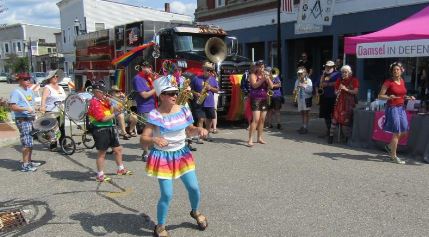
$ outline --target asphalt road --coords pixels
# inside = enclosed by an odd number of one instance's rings
[[[279,131],[275,129],[266,133],[267,145],[257,144],[252,148],[245,147],[246,130],[240,127],[222,126],[214,142],[197,145],[198,151],[194,152],[202,195],[201,210],[209,219],[209,228],[203,232],[197,230],[194,220],[189,216],[190,208],[186,192],[180,180],[176,180],[174,196],[167,221],[167,228],[172,236],[382,236],[426,236],[429,232],[429,166],[409,159],[406,165],[399,165],[388,162],[383,151],[354,149],[343,145],[327,146],[324,140],[316,137],[322,132],[323,121],[313,120],[309,135],[296,134],[299,122],[298,116],[283,117],[285,130]],[[47,151],[40,143],[36,145],[33,159],[45,162],[36,173],[23,173],[17,170],[20,158],[18,145],[1,148],[0,163],[0,209],[22,208],[31,210],[30,224],[8,233],[0,233],[2,236],[151,236],[156,218],[156,204],[159,197],[157,179],[146,176],[144,171],[145,163],[138,159],[141,153],[137,137],[123,143],[125,165],[136,173],[131,177],[118,177],[113,174],[116,168],[112,156],[108,157],[106,172],[112,174],[113,184],[100,184],[95,181],[95,150],[80,149],[71,157]]]

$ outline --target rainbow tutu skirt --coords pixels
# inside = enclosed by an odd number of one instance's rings
[[[191,152],[188,146],[184,146],[184,147],[178,150],[172,151],[165,151],[154,148],[149,152],[146,168],[147,175],[150,176],[156,177],[160,179],[176,179],[188,172],[195,170],[195,163]]]

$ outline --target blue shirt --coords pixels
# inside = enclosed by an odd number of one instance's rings
[[[10,95],[10,99],[9,103],[18,105],[20,107],[25,108],[29,108],[28,104],[34,109],[34,94],[30,87],[25,90],[20,87],[19,87],[12,91]],[[31,117],[34,116],[27,111],[17,112],[13,111],[15,118]],[[22,95],[19,93],[20,91]]]
[[[204,78],[204,76],[199,77],[197,76],[193,78],[191,82],[191,87],[193,91],[200,92],[202,91],[204,82],[207,81],[210,86],[216,88],[218,88],[218,84],[217,80],[213,77]],[[205,107],[214,108],[215,103],[214,102],[214,93],[211,91],[207,91],[208,94],[205,100],[202,105],[202,107]],[[196,101],[197,100],[197,96],[193,99]]]
[[[155,108],[155,100],[154,96],[151,96],[145,99],[140,95],[140,92],[148,92],[152,90],[150,86],[148,81],[143,77],[139,75],[136,75],[133,80],[133,82],[134,90],[138,92],[139,93],[136,97],[136,99],[137,109],[138,113],[148,113]]]

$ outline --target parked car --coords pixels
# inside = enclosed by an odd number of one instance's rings
[[[44,86],[43,82],[45,79],[47,75],[47,73],[45,72],[33,72],[32,75],[32,79],[33,83],[38,84],[42,85],[40,86],[42,87]]]
[[[8,81],[8,77],[7,73],[0,73],[0,82],[7,82]]]

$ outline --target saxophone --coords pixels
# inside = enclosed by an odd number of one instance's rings
[[[298,88],[295,88],[293,91],[293,103],[296,104],[298,100]]]
[[[324,73],[325,74],[321,77],[318,89],[317,88],[316,103],[318,106],[320,103],[320,96],[324,94],[324,90],[322,84],[325,81],[329,81],[330,78]]]
[[[176,101],[176,104],[181,105],[185,105],[189,99],[190,99],[194,96],[192,96],[192,92],[186,89],[189,87],[191,81],[189,78],[184,80],[183,85],[179,93],[178,97]]]
[[[208,82],[206,82],[208,81],[204,82],[202,92],[201,90],[200,95],[197,100],[196,103],[200,105],[203,103],[208,95]]]

